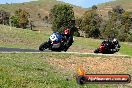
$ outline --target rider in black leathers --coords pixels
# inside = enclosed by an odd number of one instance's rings
[[[113,48],[110,50],[114,52],[120,51],[117,49],[121,47],[118,40],[115,38],[112,40],[112,44]]]
[[[71,30],[69,28],[65,28],[63,33],[62,34],[63,38],[64,36],[64,41],[65,45],[64,43],[65,47],[65,51],[66,50],[72,45],[73,41],[73,35],[71,34]]]
[[[118,40],[116,38],[112,39],[111,40],[110,38],[105,40],[101,43],[104,44],[108,44],[106,45],[105,45],[107,49],[111,51],[111,52],[115,52],[120,51],[117,49],[121,47]]]

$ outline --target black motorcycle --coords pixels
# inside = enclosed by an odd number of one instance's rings
[[[100,48],[98,48],[93,52],[96,53],[109,54],[113,54],[119,51],[121,46],[118,44],[120,43],[116,44],[111,43],[113,42],[105,41],[107,42],[102,42],[100,46],[98,47]]]

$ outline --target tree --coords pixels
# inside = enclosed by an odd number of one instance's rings
[[[13,27],[17,27],[18,29],[19,25],[19,20],[18,16],[12,16],[10,19],[11,23]]]
[[[93,10],[97,10],[98,9],[96,5],[93,5],[92,8]]]
[[[105,38],[111,37],[115,37],[119,39],[121,41],[131,41],[130,39],[132,35],[130,34],[130,30],[132,26],[132,22],[131,18],[130,13],[126,11],[120,6],[117,6],[113,8],[111,12],[110,10],[108,13],[109,19],[104,23],[106,24],[102,25],[100,29],[102,37]]]
[[[39,13],[37,14],[39,19],[41,19],[41,14]]]
[[[125,11],[122,7],[118,5],[119,6],[117,6],[112,9],[113,11],[114,12],[118,14],[123,14]]]
[[[3,10],[1,10],[0,13],[0,24],[9,25],[9,23],[10,13]]]
[[[26,10],[19,9],[15,11],[15,15],[11,17],[11,21],[12,25],[17,26],[15,27],[19,27],[25,29],[29,22],[28,18],[29,18],[30,15],[29,14]]]
[[[55,5],[50,11],[50,18],[51,20],[53,32],[54,31],[62,32],[64,29],[64,27],[68,27],[72,25],[69,25],[68,21],[69,22],[71,20],[76,19],[74,18],[74,14],[73,7],[71,5],[59,4],[57,5]]]
[[[43,19],[44,22],[47,23],[48,23],[49,19],[48,21],[48,16],[45,16]]]
[[[81,21],[80,28],[83,32],[84,30],[86,35],[85,37],[92,37],[96,38],[100,36],[100,30],[99,30],[102,19],[99,15],[98,13],[97,15],[96,8],[98,7],[94,6],[93,6],[91,10],[86,11],[83,15],[81,19],[83,19]]]
[[[118,27],[116,26],[115,25],[112,21],[108,20],[110,21],[106,21],[104,25],[100,28],[101,36],[104,38],[113,38],[118,36]]]
[[[126,40],[128,42],[132,42],[132,33],[131,33],[129,34],[128,35],[128,36]]]
[[[20,12],[19,19],[19,24],[21,28],[25,29],[26,27],[27,24],[28,26],[29,19],[28,21],[29,13],[27,11],[23,10]]]

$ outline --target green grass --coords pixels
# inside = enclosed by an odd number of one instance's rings
[[[47,40],[50,35],[51,34],[46,31],[51,29],[46,28],[48,29],[45,29],[45,31],[41,32],[36,31],[36,32],[29,30],[24,29],[26,30],[24,30],[20,28],[14,28],[10,29],[10,27],[6,26],[2,26],[4,25],[0,26],[0,36],[1,40],[0,41],[0,46],[2,47],[6,47],[19,48],[23,48],[34,49],[38,49],[39,45],[46,40]]]
[[[99,45],[101,41],[96,39],[87,38],[79,37],[75,37],[75,40],[74,45],[77,46],[83,47],[91,49],[94,49],[99,46]]]
[[[123,43],[121,43],[122,48],[121,46],[121,48],[120,53],[132,56],[132,44],[130,45]]]
[[[4,54],[0,53],[0,88],[100,88],[100,86],[104,88],[113,88],[112,85],[107,85],[93,84],[89,84],[82,86],[78,85],[76,82],[75,78],[71,80],[67,81],[66,82],[66,77],[68,72],[65,73],[65,74],[60,71],[56,69],[57,67],[52,66],[47,63],[48,59],[49,58],[53,58],[60,59],[60,57],[62,57],[61,59],[65,59],[69,57],[71,57],[71,55],[67,54],[53,54],[47,53],[33,54],[21,53],[15,54],[17,53],[8,54]]]
[[[62,69],[60,69],[59,64],[56,65],[52,64],[54,65],[48,64],[54,59],[60,59],[65,60],[69,58],[72,59],[73,56],[82,57],[91,57],[91,55],[83,56],[84,55],[66,54],[48,53],[35,53],[37,54],[31,53],[0,53],[0,88],[117,88],[118,86],[119,85],[105,84],[94,84],[78,85],[76,82],[76,80],[72,75],[75,74],[70,71],[65,70],[65,72],[64,73]],[[68,82],[66,79],[68,76],[70,79]]]
[[[75,37],[75,42],[73,46],[83,47],[89,49],[93,49],[93,50],[97,48],[98,46],[99,48],[99,46],[103,40],[93,39],[89,38],[85,38],[80,37],[76,38]],[[130,44],[125,42],[121,42],[120,45],[121,45],[121,49],[120,49],[119,53],[128,55],[132,56],[132,43],[130,43]]]
[[[49,37],[52,32],[50,28],[43,29],[43,31],[33,31],[25,29],[26,30],[24,30],[20,28],[11,28],[11,30],[9,26],[0,25],[0,47],[16,48],[31,49],[36,49],[38,50],[39,45],[44,42],[48,40]],[[74,49],[70,51],[79,51],[79,47],[81,49],[93,50],[97,48],[103,40],[94,39],[88,38],[78,37],[74,37],[75,39],[73,44],[72,47],[75,47],[75,48],[72,48]],[[121,51],[120,49],[119,53],[128,55],[132,56],[132,44],[130,43],[131,44],[125,43],[121,43]],[[77,49],[76,47],[78,47]]]

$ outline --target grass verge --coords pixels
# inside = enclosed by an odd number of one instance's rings
[[[49,37],[52,32],[50,28],[41,29],[39,30],[43,30],[39,32],[39,31],[24,30],[20,28],[13,28],[12,26],[11,30],[9,26],[0,25],[0,47],[15,48],[32,49],[36,49],[38,50],[39,45],[44,42],[48,40]],[[83,52],[87,53],[92,52],[98,47],[99,47],[100,44],[102,40],[87,38],[79,37],[75,37],[75,38],[74,42],[69,51],[74,52],[74,51],[77,52]],[[120,49],[119,53],[128,55],[132,56],[132,44],[125,43],[121,43],[121,51]]]
[[[66,54],[67,55],[61,54],[51,54],[45,53],[35,54],[17,53],[19,54],[14,53],[10,54],[4,54],[0,53],[0,87],[3,88],[98,88],[102,87],[104,88],[108,88],[112,87],[112,85],[108,85],[92,84],[85,85],[81,86],[76,83],[76,80],[71,78],[71,80],[67,81],[66,80],[66,76],[70,73],[68,72],[63,73],[63,72],[60,68],[55,65],[51,65],[50,63],[54,62],[55,59],[59,59],[59,58],[63,60],[64,58],[65,60],[68,59],[70,57],[72,57],[72,55]],[[49,61],[52,59],[54,61]]]

